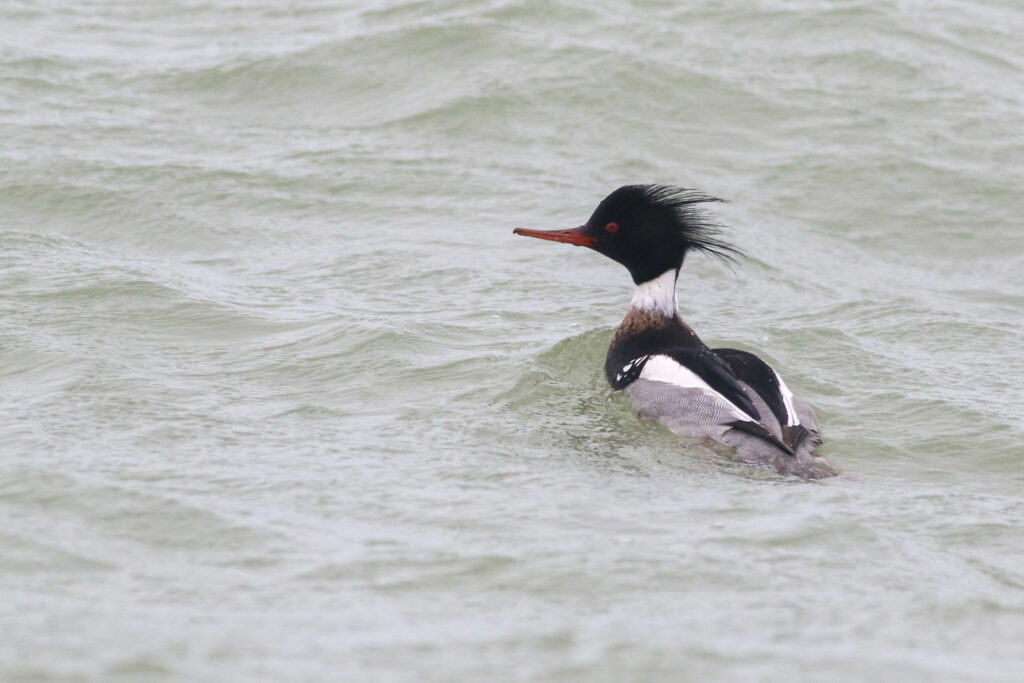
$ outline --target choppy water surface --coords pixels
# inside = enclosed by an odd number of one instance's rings
[[[1015,2],[764,2],[752,7],[715,3],[444,2],[320,4],[7,0],[0,7],[0,484],[0,679],[13,681],[438,680],[1018,680],[1024,663],[1024,284],[1024,11]],[[736,271],[693,257],[680,280],[683,315],[710,342],[760,350],[817,409],[842,478],[809,484],[741,469],[636,418],[600,376],[605,348],[632,291],[624,269],[588,251],[511,237],[512,227],[574,227],[615,186],[659,181],[697,187],[732,202],[716,210],[748,257]]]

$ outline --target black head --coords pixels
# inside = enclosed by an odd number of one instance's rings
[[[600,203],[585,225],[571,230],[555,231],[514,230],[517,234],[587,246],[624,265],[636,284],[648,281],[681,266],[687,252],[692,249],[703,251],[724,261],[729,261],[741,253],[722,239],[720,228],[710,220],[700,204],[719,200],[694,190],[662,185],[627,185],[615,190]]]

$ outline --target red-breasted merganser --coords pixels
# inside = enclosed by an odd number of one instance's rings
[[[727,262],[742,254],[723,239],[717,226],[710,222],[699,204],[718,200],[694,190],[662,185],[627,185],[615,190],[600,203],[585,225],[567,230],[514,229],[515,234],[588,247],[626,266],[636,286],[629,310],[612,338],[605,365],[605,374],[613,390],[624,390],[638,414],[660,422],[677,434],[710,438],[733,448],[739,461],[812,480],[836,475],[835,468],[815,452],[823,441],[810,405],[793,395],[778,373],[756,355],[737,349],[707,347],[677,313],[676,282],[685,257],[690,250],[702,251]]]

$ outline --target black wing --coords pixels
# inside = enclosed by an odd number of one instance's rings
[[[795,414],[791,414],[791,402],[788,406],[783,395],[778,376],[770,366],[752,353],[736,349],[720,348],[712,351],[729,366],[736,377],[745,383],[763,399],[780,425],[783,442],[794,451],[809,431],[798,424],[799,421]]]
[[[672,351],[665,353],[695,373],[728,400],[748,415],[755,421],[736,420],[728,424],[732,427],[758,437],[775,445],[788,454],[794,455],[796,446],[803,437],[795,432],[789,433],[784,426],[781,439],[763,423],[759,412],[739,382],[742,381],[754,388],[744,377],[733,371],[732,366],[715,351],[710,349]],[[751,354],[746,354],[758,361],[775,377],[774,372],[768,366]],[[780,390],[777,390],[779,401],[785,409]],[[795,441],[788,440],[787,435],[797,437]],[[802,427],[795,428],[807,433]]]

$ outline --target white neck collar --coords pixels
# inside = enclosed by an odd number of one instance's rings
[[[629,307],[634,309],[659,313],[667,317],[677,316],[676,282],[678,275],[678,269],[672,268],[659,276],[641,284],[637,285]]]

